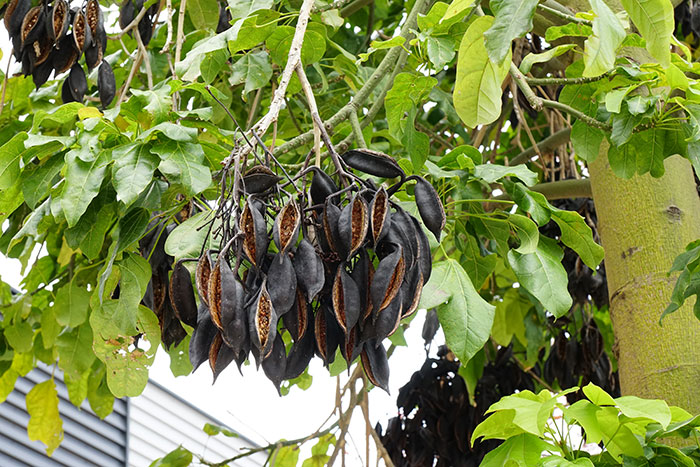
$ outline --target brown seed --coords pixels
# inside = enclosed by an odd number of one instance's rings
[[[382,187],[376,193],[372,201],[370,208],[371,217],[372,237],[376,246],[388,230],[388,224],[390,223],[389,200],[385,189]]]
[[[222,313],[221,305],[222,297],[221,274],[222,274],[221,267],[222,258],[219,257],[210,272],[207,290],[207,297],[212,320],[217,327],[221,330],[223,329],[221,317]]]
[[[203,253],[198,262],[195,274],[195,278],[198,294],[206,306],[209,306],[208,294],[210,274],[212,269],[210,256],[210,252],[208,250]]]
[[[67,1],[62,0],[56,0],[51,10],[50,21],[47,22],[47,29],[49,33],[49,38],[54,42],[59,41],[66,33],[69,25],[68,22],[69,15],[68,14],[69,9]]]
[[[21,34],[22,48],[26,48],[30,44],[37,40],[44,31],[45,9],[41,6],[35,6],[28,11],[24,17],[21,26]]]
[[[349,258],[363,245],[367,232],[369,223],[367,203],[360,194],[354,196],[351,202],[342,209],[338,221],[338,234],[345,259]]]
[[[275,220],[273,231],[273,237],[278,249],[281,253],[285,253],[295,245],[301,222],[301,216],[296,204],[294,201],[289,201],[282,209]]]
[[[90,29],[87,23],[87,19],[84,13],[80,11],[78,11],[75,16],[73,23],[73,30],[74,46],[79,53],[83,53],[92,42],[92,37]]]
[[[239,226],[244,235],[243,242],[243,249],[251,263],[256,266],[259,266],[267,250],[269,239],[266,229],[266,225],[265,220],[261,212],[254,207],[249,200],[246,204],[240,218]]]

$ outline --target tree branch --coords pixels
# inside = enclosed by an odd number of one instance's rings
[[[549,200],[553,200],[573,198],[588,198],[592,199],[592,195],[590,179],[585,178],[583,179],[570,179],[541,183],[529,188],[531,190],[543,194]],[[510,196],[506,193],[494,198],[494,200],[511,200]]]
[[[608,72],[601,75],[593,77],[566,78],[552,77],[538,78],[524,77],[524,78],[528,85],[532,86],[551,85],[567,85],[584,84],[601,80],[610,76],[612,72]]]
[[[552,15],[565,20],[569,22],[591,26],[593,25],[591,21],[568,14],[555,8],[553,8],[542,3],[539,3],[537,6],[539,9]]]
[[[549,136],[538,143],[538,148],[542,151],[548,151],[568,142],[570,138],[571,128],[567,127]],[[534,147],[531,147],[512,158],[509,162],[510,165],[515,165],[527,162],[531,158],[535,156],[536,152]]]
[[[356,142],[360,148],[368,148],[364,138],[358,117],[356,113],[352,112],[349,117],[353,133],[354,138]]]
[[[520,90],[521,90],[532,108],[538,112],[542,110],[543,106],[543,99],[542,99],[536,95],[526,80],[524,75],[520,71],[515,64],[511,60],[509,72],[511,76]],[[518,98],[514,95],[513,97],[514,101]]]
[[[612,126],[587,115],[580,111],[560,102],[546,99],[542,99],[543,106],[547,108],[554,108],[570,114],[592,127],[608,132],[612,130]]]

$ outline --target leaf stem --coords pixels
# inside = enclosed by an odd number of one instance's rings
[[[601,75],[593,77],[564,78],[558,77],[549,77],[539,78],[525,77],[526,82],[531,86],[550,85],[569,85],[584,84],[598,81],[608,77],[612,74],[612,70]]]
[[[539,9],[552,15],[570,22],[591,26],[593,24],[591,21],[571,15],[552,7],[546,5],[540,2],[537,6]]]

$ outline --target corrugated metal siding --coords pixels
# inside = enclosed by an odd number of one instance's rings
[[[45,447],[41,442],[28,440],[26,429],[29,419],[26,409],[25,397],[33,386],[50,378],[52,374],[44,367],[38,367],[31,371],[26,377],[18,379],[14,390],[5,402],[0,405],[0,466],[5,467],[88,467],[92,466],[105,467],[123,467],[127,462],[127,402],[119,399],[115,400],[113,412],[103,420],[99,419],[90,408],[86,400],[80,408],[75,407],[69,400],[67,390],[59,372],[54,375],[59,399],[59,411],[63,420],[64,440],[49,459],[45,454]]]
[[[242,436],[238,438],[228,438],[221,435],[210,437],[201,430],[206,422],[220,424],[219,422],[156,384],[150,382],[141,396],[130,399],[129,436],[129,467],[146,467],[155,459],[161,457],[181,445],[196,454],[202,455],[208,461],[217,462],[244,452],[243,447],[254,447],[253,443]],[[229,465],[244,467],[262,466],[267,458],[266,452],[241,459]]]

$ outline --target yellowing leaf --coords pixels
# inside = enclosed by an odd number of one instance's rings
[[[511,60],[511,52],[509,51],[502,65],[497,65],[489,60],[484,41],[484,34],[490,27],[494,21],[493,17],[486,16],[478,18],[469,26],[462,39],[459,50],[457,65],[457,73],[453,98],[455,109],[462,120],[468,127],[473,128],[478,125],[491,123],[499,117],[501,110],[501,85],[507,74]]]
[[[98,118],[104,115],[95,107],[83,107],[78,110],[78,116],[80,120],[84,120],[88,118]]]
[[[33,441],[38,440],[42,442],[46,445],[46,453],[50,456],[63,440],[63,434],[62,421],[59,415],[58,404],[58,397],[54,380],[52,379],[38,384],[30,390],[26,397],[26,405],[30,418],[27,428],[29,439]]]

